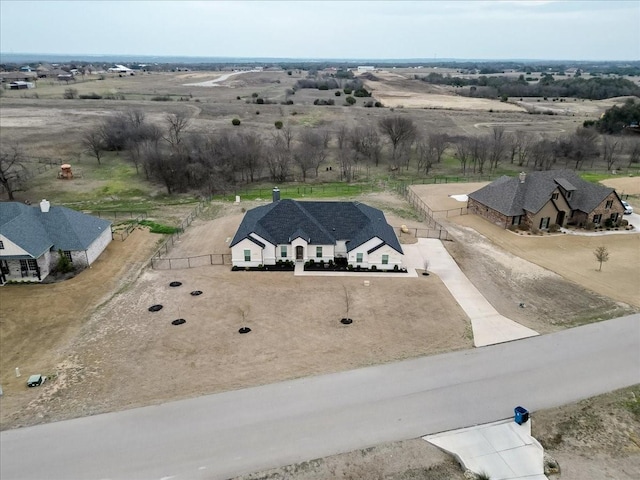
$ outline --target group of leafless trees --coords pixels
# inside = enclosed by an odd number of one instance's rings
[[[508,132],[501,126],[494,127],[488,133],[474,136],[452,136],[442,133],[420,131],[411,118],[404,115],[387,116],[372,124],[364,124],[353,127],[342,126],[333,131],[323,128],[295,128],[285,125],[267,134],[244,130],[230,129],[206,132],[192,130],[190,117],[184,112],[166,113],[160,126],[149,122],[142,111],[132,109],[109,117],[83,134],[84,149],[100,162],[105,151],[121,151],[147,179],[161,182],[169,193],[191,189],[200,190],[208,194],[225,191],[235,184],[255,182],[267,178],[275,182],[294,180],[306,181],[309,177],[317,177],[321,168],[337,165],[341,180],[356,181],[365,170],[385,164],[390,171],[409,170],[413,164],[418,174],[426,174],[447,155],[458,160],[462,174],[486,174],[494,172],[504,163],[533,170],[546,170],[561,162],[563,168],[581,169],[587,161],[592,168],[595,160],[601,158],[608,170],[615,169],[617,161],[628,154],[629,164],[640,162],[640,139],[598,135],[594,129],[581,127],[571,134],[556,138],[537,137],[524,131]]]

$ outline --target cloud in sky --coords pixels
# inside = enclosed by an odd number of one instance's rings
[[[109,54],[249,57],[334,58],[416,58],[640,60],[640,2],[636,1],[366,1],[157,1],[27,1],[1,0],[0,5],[0,51],[7,53]]]

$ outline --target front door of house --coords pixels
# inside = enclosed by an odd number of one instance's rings
[[[303,246],[297,246],[296,249],[296,260],[303,260],[304,256],[304,251]]]
[[[556,222],[557,225],[562,227],[564,222],[565,217],[565,213],[564,211],[560,211],[559,213],[558,211]]]

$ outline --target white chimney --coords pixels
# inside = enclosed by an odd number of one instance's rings
[[[48,213],[50,209],[50,202],[45,199],[44,199],[40,202],[40,206],[41,212],[46,213]]]
[[[519,175],[520,184],[521,183],[525,183],[526,175],[526,173],[525,172],[521,172]]]

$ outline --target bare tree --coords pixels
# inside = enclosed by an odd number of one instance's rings
[[[470,143],[470,156],[473,163],[473,172],[483,174],[484,172],[484,167],[489,155],[489,141],[487,137],[483,136],[476,136],[471,138]]]
[[[275,134],[277,135],[273,135],[269,151],[265,159],[270,176],[273,181],[284,182],[289,175],[291,160],[291,152],[286,147],[286,143],[284,139],[281,135]]]
[[[640,138],[636,137],[627,141],[626,145],[626,149],[629,155],[629,167],[634,164],[640,163]]]
[[[555,159],[553,148],[553,142],[547,139],[542,139],[534,144],[531,150],[531,157],[534,162],[534,169],[539,170],[549,170]]]
[[[102,154],[105,149],[105,143],[103,133],[100,128],[94,128],[85,132],[82,137],[82,144],[86,152],[92,156],[96,158],[98,164],[100,165],[101,163]]]
[[[0,143],[0,184],[6,191],[10,201],[14,200],[14,192],[20,191],[21,175],[26,172],[25,157],[22,148],[19,143],[5,145]]]
[[[316,177],[318,176],[320,165],[327,159],[327,150],[325,146],[324,137],[322,133],[311,129],[305,129],[301,135],[299,140],[302,147],[302,152],[298,152],[298,158],[304,156],[305,158],[302,162],[303,164],[307,164],[315,170]],[[303,171],[303,179],[306,179],[306,173]],[[302,166],[301,161],[297,161],[298,164]]]
[[[236,137],[237,142],[236,149],[238,159],[243,170],[243,174],[247,182],[254,182],[258,178],[263,166],[263,151],[264,143],[262,139],[258,134],[252,132],[250,133],[241,134]]]
[[[528,158],[530,148],[532,141],[531,135],[525,131],[519,130],[507,137],[507,147],[509,154],[511,164],[516,162],[518,166],[523,166]]]
[[[598,271],[601,271],[602,265],[603,263],[608,261],[609,259],[609,254],[608,250],[606,246],[600,246],[595,249],[594,254],[594,255],[599,263],[599,267]]]
[[[490,149],[489,156],[490,166],[489,164],[490,171],[497,169],[499,163],[503,158],[507,148],[507,145],[504,127],[500,126],[495,126],[492,130],[489,143]]]
[[[99,131],[104,144],[104,150],[111,151],[120,151],[125,149],[129,138],[130,130],[126,115],[119,113],[103,120],[99,127]]]
[[[435,155],[435,162],[440,163],[443,155],[449,145],[449,137],[447,134],[439,133],[430,133],[427,138],[429,144]]]
[[[339,150],[343,150],[346,146],[348,140],[349,130],[343,123],[339,128],[336,134],[337,145]]]
[[[455,146],[456,150],[455,155],[461,165],[461,169],[463,174],[465,174],[467,169],[467,164],[471,156],[471,140],[467,137],[461,137],[455,142]]]
[[[184,132],[190,124],[190,119],[185,111],[181,111],[168,114],[165,117],[165,121],[167,125],[167,133],[165,139],[173,149],[178,149],[183,140]]]
[[[604,135],[602,139],[602,156],[607,166],[607,170],[611,171],[617,159],[616,155],[620,149],[619,140],[615,138],[608,135]]]
[[[416,147],[418,163],[417,164],[417,171],[422,172],[426,175],[430,170],[437,157],[437,153],[435,147],[426,140],[417,143],[417,149]]]
[[[378,166],[380,160],[382,149],[381,139],[377,131],[372,127],[357,127],[349,132],[349,145],[355,150],[364,158],[368,159],[372,163]]]
[[[570,136],[571,148],[570,156],[574,163],[574,167],[577,171],[583,166],[584,161],[588,158],[597,156],[598,152],[596,144],[597,134],[594,130],[582,127],[580,127]]]
[[[403,149],[402,147],[412,143],[416,136],[416,128],[414,122],[409,118],[400,116],[382,118],[379,122],[379,128],[382,133],[387,135],[392,145],[392,151],[391,166],[398,166],[398,156]]]
[[[291,145],[294,138],[294,134],[293,131],[289,125],[288,124],[283,127],[283,128],[279,130],[279,134],[281,134],[285,142],[285,143],[287,150],[291,151]]]
[[[183,167],[182,159],[177,155],[162,149],[159,144],[155,144],[151,142],[147,142],[142,151],[142,156],[145,167],[150,176],[162,182],[166,188],[169,196],[180,187],[183,177],[185,171]]]

